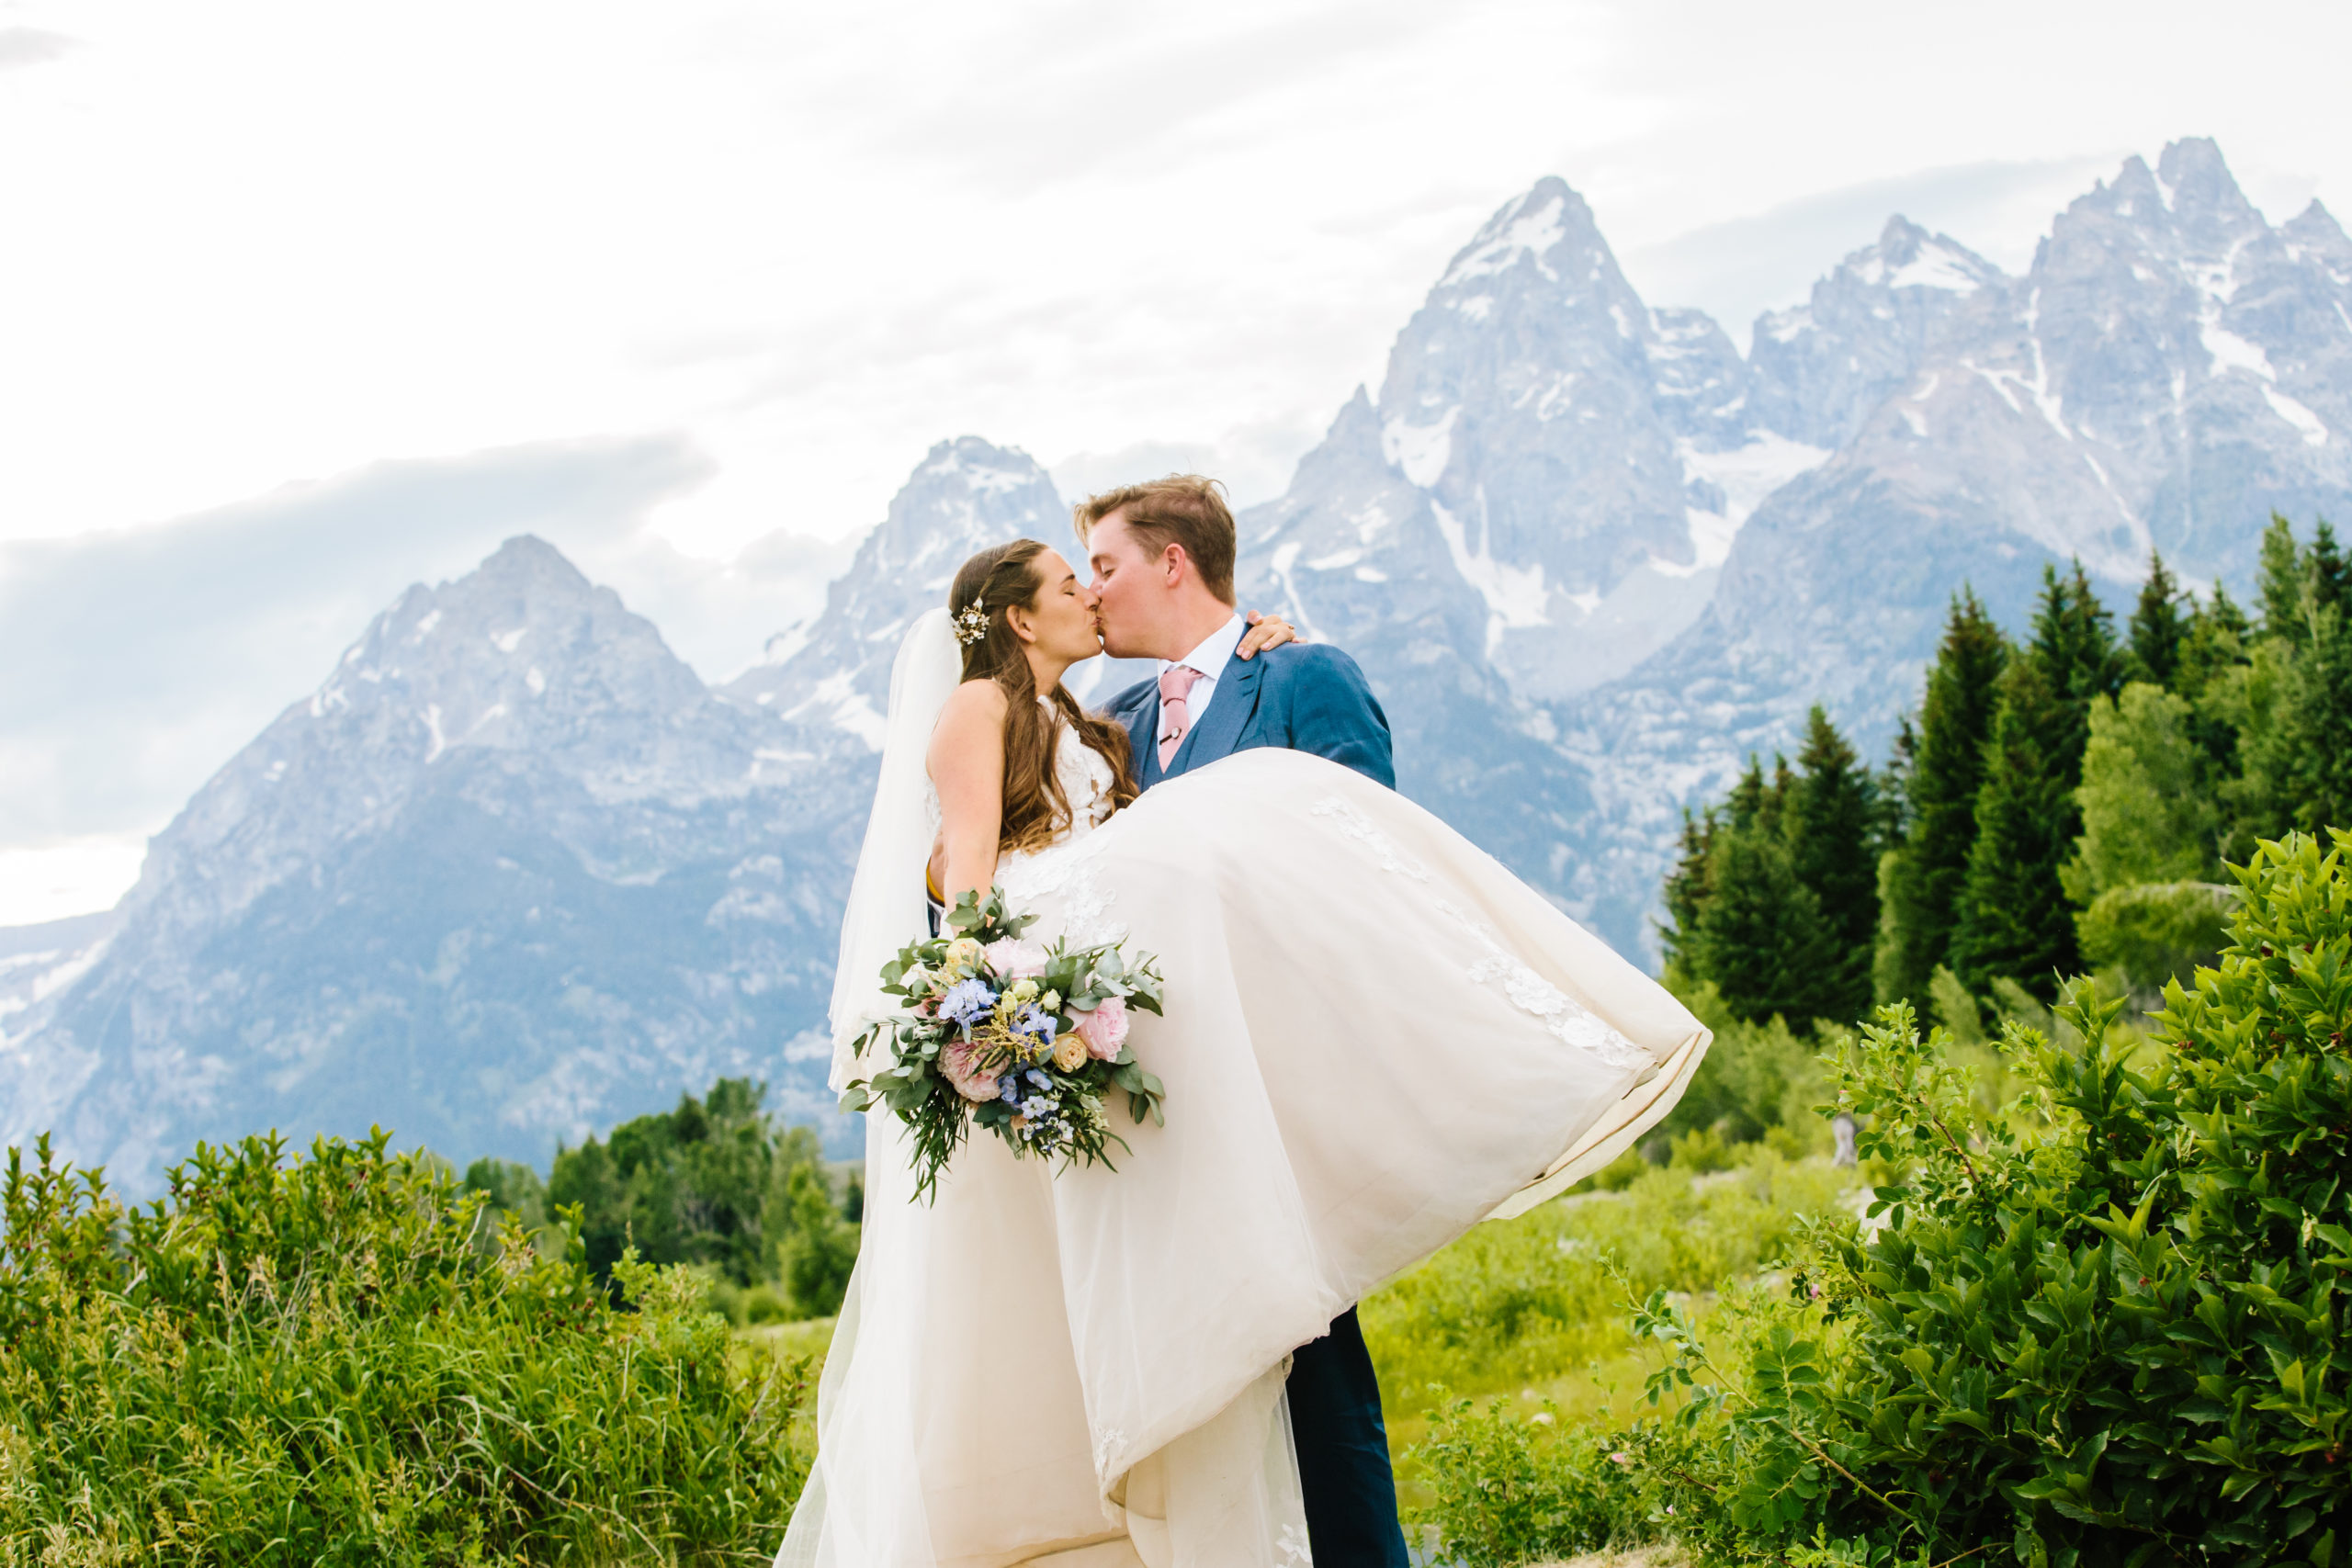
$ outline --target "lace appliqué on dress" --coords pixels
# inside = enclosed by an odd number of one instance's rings
[[[1430,906],[1474,938],[1488,954],[1467,966],[1467,977],[1480,985],[1498,985],[1511,1004],[1541,1021],[1553,1036],[1615,1068],[1640,1072],[1653,1066],[1651,1055],[1523,963],[1485,922],[1449,900],[1438,898]],[[1339,796],[1326,796],[1309,808],[1312,815],[1329,818],[1385,870],[1424,884],[1430,880],[1426,869],[1407,855],[1356,807]]]
[[[1100,846],[1081,839],[1069,840],[1035,853],[1009,856],[999,864],[998,884],[1010,903],[1024,911],[1041,896],[1062,894],[1060,934],[1074,946],[1091,946],[1125,941],[1126,928],[1111,916],[1116,895],[1102,886],[1093,867],[1101,853]]]
[[[1106,1429],[1097,1434],[1093,1446],[1093,1460],[1098,1478],[1107,1480],[1111,1472],[1110,1466],[1113,1455],[1124,1450],[1126,1439],[1123,1431],[1115,1427]]]
[[[999,862],[997,884],[1013,907],[1027,909],[1040,896],[1061,895],[1063,921],[1059,934],[1079,947],[1125,941],[1127,930],[1111,916],[1115,895],[1102,886],[1093,868],[1101,850],[1090,840],[1100,821],[1108,816],[1113,776],[1110,764],[1066,727],[1058,744],[1056,771],[1072,811],[1072,821],[1061,839],[1042,851],[1007,855]]]
[[[1310,814],[1334,820],[1343,834],[1370,852],[1384,871],[1401,874],[1414,881],[1426,882],[1429,876],[1424,867],[1402,852],[1357,807],[1337,795],[1324,797],[1310,807]]]
[[[1276,1568],[1311,1568],[1312,1557],[1308,1540],[1305,1533],[1295,1526],[1284,1525],[1276,1545],[1278,1559]]]

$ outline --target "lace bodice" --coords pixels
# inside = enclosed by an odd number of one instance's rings
[[[1083,740],[1075,728],[1066,724],[1058,731],[1056,756],[1056,777],[1071,809],[1071,824],[1056,841],[1057,845],[1083,838],[1111,816],[1114,775],[1110,762]]]

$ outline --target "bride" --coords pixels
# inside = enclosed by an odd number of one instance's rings
[[[1291,1357],[1365,1293],[1484,1219],[1521,1212],[1614,1157],[1678,1100],[1709,1037],[1671,997],[1425,810],[1334,761],[1272,747],[1237,752],[1138,793],[1126,729],[1081,711],[1061,676],[1101,650],[1092,596],[1057,552],[1026,539],[975,556],[900,646],[876,796],[845,919],[832,1012],[835,1089],[862,1071],[850,1054],[868,1015],[888,1011],[878,970],[927,927],[926,905],[995,885],[1042,940],[1120,941],[1159,956],[1167,1010],[1134,1020],[1131,1049],[1167,1087],[1166,1124],[1126,1127],[1118,1168],[1051,1168],[983,1134],[960,1148],[929,1204],[919,1203],[900,1123],[870,1117],[863,1247],[820,1382],[817,1460],[778,1557],[779,1568],[1291,1568],[1310,1559],[1284,1382]]]

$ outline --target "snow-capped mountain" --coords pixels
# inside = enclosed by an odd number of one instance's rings
[[[1745,360],[1713,320],[1640,299],[1575,191],[1550,178],[1500,209],[1456,256],[1396,340],[1378,395],[1359,389],[1280,499],[1242,515],[1241,597],[1351,651],[1369,672],[1396,730],[1400,784],[1628,953],[1641,954],[1681,807],[1721,792],[1748,752],[1789,746],[1815,700],[1873,752],[1911,702],[1951,593],[1969,582],[2007,625],[2022,624],[2045,563],[2077,555],[2120,603],[2156,547],[2190,580],[2246,588],[2267,515],[2352,513],[2352,243],[2320,205],[2273,227],[2243,198],[2211,142],[2181,141],[2072,204],[2021,278],[1900,219],[1825,276],[1804,306],[1762,316]],[[55,1128],[67,1150],[144,1186],[196,1137],[389,1126],[449,1153],[545,1159],[555,1140],[655,1107],[725,1071],[767,1077],[787,1111],[822,1114],[820,1018],[901,633],[971,551],[1023,534],[1071,547],[1063,498],[1025,454],[965,436],[929,452],[812,620],[776,637],[767,660],[715,693],[669,653],[655,630],[536,540],[514,540],[467,579],[404,595],[321,684],[220,771],[153,845],[141,885],[108,921],[0,940],[0,1136]],[[1121,672],[1095,668],[1073,683],[1101,696]]]
[[[1815,286],[1806,305],[1762,315],[1755,325],[1749,365],[1752,375],[1750,416],[1758,425],[1814,447],[1834,450],[1848,445],[1867,417],[1915,375],[1939,330],[1968,302],[2007,283],[2002,272],[1947,236],[1930,234],[1899,216],[1890,218],[1877,243],[1851,254]]]
[[[2059,217],[2027,276],[2012,279],[1954,241],[1897,220],[1820,281],[1805,306],[1763,316],[1746,363],[1703,316],[1646,308],[1619,273],[1581,200],[1552,179],[1501,209],[1457,257],[1397,341],[1377,402],[1359,392],[1283,498],[1245,516],[1244,586],[1351,648],[1374,671],[1406,745],[1453,776],[1407,784],[1629,952],[1639,952],[1680,806],[1719,792],[1749,750],[1787,746],[1814,700],[1875,750],[1910,702],[1951,594],[1971,582],[2007,624],[2022,622],[2045,562],[2077,556],[2122,599],[2143,573],[2152,545],[2191,579],[2245,587],[2268,512],[2344,514],[2352,486],[2352,245],[2320,205],[2274,229],[2245,201],[2211,141],[2175,142],[2153,173],[2137,159]],[[1508,783],[1487,793],[1481,764],[1491,754]]]
[[[794,790],[796,760],[780,726],[710,694],[653,629],[538,540],[518,537],[458,582],[412,589],[373,623],[322,682],[214,776],[157,840],[109,939],[75,983],[16,1013],[0,1046],[0,1130],[11,1142],[53,1128],[62,1146],[141,1191],[195,1141],[257,1131],[364,1133],[372,1122],[459,1157],[489,1153],[545,1162],[555,1143],[735,1072],[769,1077],[802,1114],[825,1108],[820,1084],[792,1080],[783,1048],[815,1019],[830,986],[830,942],[856,807]]]
[[[1377,400],[1342,413],[1329,443],[1351,443],[1386,478],[1338,509],[1305,474],[1283,500],[1255,511],[1245,534],[1260,583],[1281,583],[1312,616],[1317,586],[1385,570],[1374,558],[1425,535],[1442,547],[1435,569],[1474,593],[1483,608],[1472,650],[1529,700],[1557,700],[1625,672],[1690,623],[1708,601],[1732,535],[1764,492],[1827,455],[1758,426],[1748,412],[1748,373],[1724,331],[1700,311],[1649,310],[1625,279],[1582,197],[1554,177],[1497,213],[1460,253],[1396,342]]]
[[[2299,520],[2345,514],[2352,485],[2352,245],[2320,205],[2275,229],[2245,202],[2210,141],[2168,146],[2154,173],[2138,159],[2061,214],[2024,277],[1977,282],[1925,325],[1914,366],[1860,422],[1835,457],[1774,492],[1741,530],[1705,615],[1639,671],[1560,711],[1564,747],[1585,766],[1602,805],[1594,836],[1581,845],[1588,901],[1654,888],[1676,812],[1690,795],[1719,793],[1748,750],[1784,746],[1815,700],[1874,750],[1917,693],[1951,592],[1969,582],[2007,626],[2024,624],[2045,562],[2078,556],[2121,605],[2143,574],[2151,547],[2194,582],[2224,581],[2245,600],[2261,529],[2274,507]],[[1815,417],[1853,406],[1838,382],[1815,382],[1836,395]],[[1760,377],[1772,351],[1768,315],[1754,351]],[[1869,253],[1841,269],[1867,273]],[[1958,257],[1936,269],[1957,279]]]

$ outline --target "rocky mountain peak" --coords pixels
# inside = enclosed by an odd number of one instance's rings
[[[2315,197],[2298,216],[2280,228],[2281,236],[2297,253],[2308,253],[2324,263],[2333,282],[2352,288],[2352,242],[2332,213]]]
[[[864,539],[848,570],[830,586],[826,606],[816,617],[772,640],[767,660],[724,687],[726,696],[804,728],[820,747],[845,743],[868,754],[878,752],[885,734],[890,668],[901,637],[917,613],[944,601],[956,570],[974,552],[1021,536],[1040,538],[1066,551],[1071,547],[1069,513],[1046,470],[1027,453],[967,435],[933,446],[892,501],[883,522]]]
[[[2187,138],[2168,144],[2159,157],[2156,176],[2164,204],[2183,233],[2202,239],[2209,244],[2226,244],[2241,237],[2266,230],[2267,226],[2234,180],[2217,144],[2209,138]]]
[[[1869,414],[1914,375],[1943,323],[1982,292],[2007,282],[1999,269],[1949,236],[1931,233],[1899,215],[1891,216],[1875,243],[1850,254],[1814,286],[1806,305],[1762,314],[1756,322],[1749,367],[1754,379],[1753,417],[1758,423],[1800,444],[1833,450],[1850,441]]]

